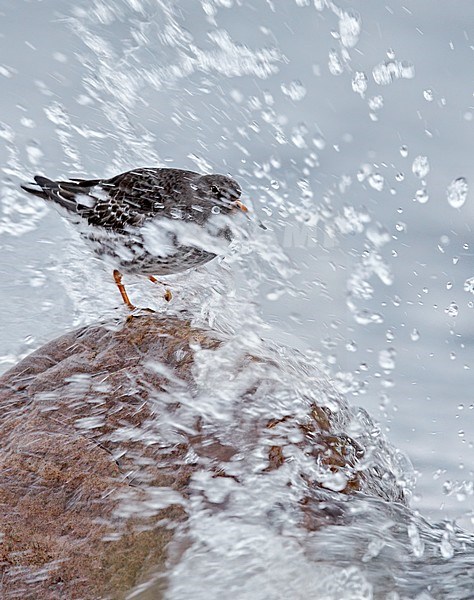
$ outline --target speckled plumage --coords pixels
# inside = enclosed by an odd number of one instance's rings
[[[23,185],[22,188],[31,193],[54,202],[66,211],[66,216],[76,224],[97,255],[108,260],[116,269],[126,273],[141,273],[149,275],[165,275],[180,272],[203,264],[215,257],[214,253],[199,247],[180,243],[177,236],[164,226],[174,220],[205,226],[215,213],[229,214],[239,208],[246,209],[239,201],[241,190],[237,182],[229,177],[221,175],[203,175],[190,171],[162,168],[138,168],[107,179],[56,181],[40,176],[34,177],[36,184]],[[164,252],[149,249],[144,232],[150,227],[156,227],[157,235],[162,228],[168,243]],[[215,237],[231,239],[228,226],[214,231]]]

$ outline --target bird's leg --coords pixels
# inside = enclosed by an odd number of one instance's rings
[[[131,303],[122,281],[122,274],[118,270],[114,270],[113,273],[114,279],[117,286],[124,302],[130,310],[135,310],[136,307]]]
[[[172,297],[171,289],[170,291],[167,287],[165,289],[164,299],[168,302],[171,301]],[[158,284],[165,285],[153,276],[149,276],[149,280],[153,283]]]

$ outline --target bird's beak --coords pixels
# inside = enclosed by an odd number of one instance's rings
[[[239,201],[234,201],[234,206],[240,209],[242,212],[247,213],[249,209],[248,209],[246,205]]]

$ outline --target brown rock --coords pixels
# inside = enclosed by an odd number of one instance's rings
[[[122,494],[137,493],[136,480],[180,490],[185,486],[193,467],[182,462],[184,447],[160,454],[158,467],[155,461],[157,453],[137,440],[112,440],[112,434],[125,429],[139,428],[154,413],[147,401],[151,390],[163,390],[167,378],[145,370],[144,363],[162,360],[176,376],[191,383],[190,368],[192,363],[191,342],[211,348],[216,342],[187,323],[148,317],[130,319],[116,328],[94,326],[68,334],[38,350],[4,375],[0,381],[1,482],[0,486],[2,546],[0,551],[3,570],[2,598],[120,598],[152,570],[163,564],[166,545],[172,535],[171,528],[154,526],[155,516],[137,524],[137,518],[116,517],[114,513]],[[160,511],[160,519],[167,518],[178,523],[183,516],[183,510],[178,506]]]
[[[180,408],[186,400],[191,403],[207,380],[195,364],[196,351],[217,351],[225,341],[213,333],[193,328],[187,320],[144,314],[119,323],[90,326],[63,336],[27,357],[0,379],[0,470],[0,514],[2,582],[0,586],[1,598],[83,599],[124,598],[131,589],[150,580],[155,583],[138,598],[159,598],[166,584],[164,576],[168,544],[175,528],[186,520],[185,500],[189,495],[188,481],[204,461],[215,477],[230,476],[225,467],[243,449],[225,438],[196,411],[188,422],[182,422]],[[365,450],[347,435],[339,433],[341,414],[335,420],[330,410],[313,404],[304,422],[289,414],[269,419],[255,413],[254,422],[240,420],[240,410],[236,411],[235,429],[242,428],[249,447],[263,443],[268,460],[263,472],[279,469],[286,461],[287,440],[285,430],[299,430],[301,448],[331,472],[343,472],[348,484],[341,492],[364,491],[379,492],[369,473],[356,468]],[[229,372],[244,374],[250,365],[270,365],[269,359],[243,353],[235,357]],[[255,398],[259,382],[254,379],[243,384],[239,395],[242,409]],[[321,484],[308,474],[308,484],[317,488]],[[154,495],[157,490],[165,494],[164,502]],[[274,381],[266,386],[270,395]],[[306,523],[303,508],[302,527]]]

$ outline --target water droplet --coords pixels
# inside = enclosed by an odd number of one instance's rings
[[[446,289],[448,290],[452,289],[453,285],[453,283],[451,282],[447,282],[446,285]]]
[[[283,93],[289,97],[294,101],[300,101],[305,97],[306,93],[306,89],[300,81],[295,80],[287,84],[282,84],[281,87]]]
[[[275,134],[275,138],[278,143],[283,145],[287,143],[288,143],[287,139],[285,135],[282,131],[277,131]]]
[[[420,335],[418,330],[415,327],[411,332],[410,336],[412,341],[417,341],[420,339]]]
[[[418,155],[414,160],[412,164],[412,171],[414,175],[421,179],[425,178],[428,173],[429,173],[430,167],[428,159],[426,156]]]
[[[304,136],[299,132],[294,132],[291,136],[291,140],[294,145],[299,148],[306,148],[307,146]]]
[[[340,59],[338,53],[334,50],[330,50],[329,55],[328,66],[330,73],[336,76],[343,74],[343,67]]]
[[[43,152],[42,151],[36,144],[32,143],[26,146],[26,150],[29,162],[34,165],[38,165],[40,161],[43,156]]]
[[[451,302],[450,304],[444,311],[448,316],[453,317],[457,317],[459,310],[459,309],[456,303],[455,302]]]
[[[369,185],[374,189],[378,191],[382,191],[384,186],[384,177],[379,173],[374,173],[370,175],[369,174],[368,181]]]
[[[5,65],[0,65],[0,75],[7,78],[11,78],[16,71],[17,70],[13,69],[12,68]]]
[[[406,224],[402,222],[397,222],[395,226],[396,230],[400,232],[404,231],[406,227]]]
[[[402,145],[400,148],[400,153],[402,157],[406,158],[408,155],[408,147],[406,145]]]
[[[359,182],[363,182],[372,172],[372,168],[371,165],[367,164],[363,164],[357,173],[357,178]]]
[[[315,135],[312,140],[313,143],[319,150],[323,150],[325,148],[326,144],[326,142],[324,138],[320,135]]]
[[[443,538],[440,544],[440,550],[441,554],[444,559],[450,559],[453,557],[454,553],[454,549],[452,545],[444,534],[443,533]]]
[[[285,294],[285,290],[283,289],[276,289],[267,293],[266,298],[271,301],[275,301]]]
[[[468,185],[467,180],[463,177],[459,177],[461,178],[454,179],[449,185],[447,189],[447,195],[448,203],[454,208],[461,208],[464,204],[466,200],[468,191]]]
[[[396,181],[400,182],[404,180],[405,177],[403,172],[400,172],[395,175],[395,177]]]
[[[418,529],[415,523],[411,522],[407,528],[408,534],[413,552],[413,555],[417,558],[421,558],[423,555],[425,546],[423,541],[420,536]]]
[[[352,340],[346,343],[346,350],[350,352],[356,352],[357,350],[357,346],[356,342]]]
[[[474,277],[469,277],[471,278],[466,279],[464,283],[464,291],[474,294]]]
[[[385,370],[393,370],[395,367],[395,362],[396,352],[394,348],[389,348],[380,351],[378,361],[381,368]]]
[[[361,29],[361,21],[359,15],[354,12],[344,12],[340,15],[339,22],[339,30],[340,40],[343,46],[350,48],[354,47],[358,41]]]
[[[368,101],[368,103],[369,109],[374,111],[379,110],[383,107],[383,96],[379,95],[371,97]]]
[[[54,52],[52,55],[54,59],[55,60],[61,63],[66,63],[68,59],[66,55],[60,52]]]
[[[423,91],[423,95],[426,101],[427,100],[428,102],[432,102],[434,98],[434,95],[432,90],[431,89],[427,89]]]
[[[367,77],[364,72],[356,71],[352,79],[352,87],[353,91],[359,94],[363,98],[367,89]]]
[[[36,127],[36,123],[31,119],[27,117],[23,117],[20,119],[20,123],[25,127],[30,128],[34,128]]]
[[[423,188],[416,191],[415,197],[418,202],[422,204],[423,204],[429,201],[429,196],[426,189],[424,188]]]
[[[358,324],[362,325],[375,324],[379,324],[383,323],[383,317],[380,313],[371,312],[366,309],[361,309],[363,310],[353,312],[354,319]]]
[[[396,79],[404,78],[405,79],[412,79],[415,74],[414,65],[408,61],[389,60],[374,66],[372,73],[375,83],[379,85],[387,85],[391,83]]]
[[[30,286],[35,288],[43,286],[46,282],[46,276],[38,273],[35,277],[31,277],[29,281]]]
[[[279,189],[280,185],[280,183],[276,180],[272,180],[270,183],[271,187],[274,189]]]
[[[452,261],[454,265],[458,264],[459,260],[459,257],[454,257],[453,256]]]
[[[270,163],[273,168],[276,169],[280,169],[282,165],[280,160],[273,156],[270,159]]]

